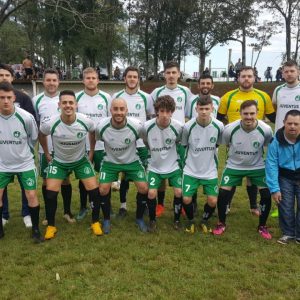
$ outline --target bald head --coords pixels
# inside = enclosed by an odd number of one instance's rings
[[[116,106],[117,106],[121,105],[126,107],[127,110],[127,105],[126,101],[122,98],[116,98],[114,99],[113,99],[111,103],[111,107]]]
[[[127,104],[125,100],[121,98],[117,98],[112,101],[110,110],[112,118],[112,122],[115,127],[120,127],[126,124],[126,116],[128,111],[127,106]]]

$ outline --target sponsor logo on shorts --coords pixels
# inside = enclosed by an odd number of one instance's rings
[[[260,143],[258,141],[254,141],[252,144],[255,149],[258,149],[260,145]]]
[[[298,95],[295,97],[295,101],[300,101],[300,95]]]
[[[135,107],[138,111],[139,110],[141,109],[141,105],[140,104],[136,104]]]
[[[13,133],[14,137],[19,138],[21,134],[19,131],[14,131]]]
[[[182,97],[177,97],[177,102],[182,102],[183,101]]]
[[[87,175],[91,173],[91,168],[87,167],[85,167],[84,170],[84,174],[86,174]]]
[[[211,143],[215,143],[217,141],[216,137],[211,137],[210,140]]]
[[[36,181],[30,178],[29,177],[26,181],[27,186],[31,186],[30,187],[34,186],[35,182]]]
[[[101,104],[98,105],[98,110],[103,110],[103,105]]]
[[[131,139],[127,138],[126,138],[124,142],[126,143],[124,144],[128,144],[127,145],[131,143]]]
[[[168,137],[165,141],[165,143],[169,145],[170,144],[172,143],[172,140],[169,138]]]
[[[138,171],[137,176],[139,178],[144,178],[145,176],[144,172],[142,171]]]
[[[82,138],[84,134],[82,132],[78,132],[77,134],[77,138]]]

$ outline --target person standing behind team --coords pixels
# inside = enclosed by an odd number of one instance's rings
[[[175,110],[175,102],[173,98],[167,95],[158,97],[154,105],[155,110],[157,117],[145,123],[142,130],[143,139],[146,145],[148,145],[150,152],[150,160],[148,166],[148,184],[149,188],[147,205],[149,210],[149,216],[150,220],[149,231],[156,231],[156,203],[157,191],[161,184],[162,180],[168,179],[170,184],[174,190],[174,199],[173,203],[174,215],[174,229],[180,229],[180,217],[182,205],[182,193],[181,189],[182,181],[182,171],[178,163],[178,157],[176,145],[181,141],[182,129],[183,124],[171,118],[172,114]]]
[[[83,70],[83,78],[84,90],[79,92],[76,94],[77,104],[77,111],[85,115],[93,120],[95,124],[99,123],[102,119],[108,116],[111,100],[111,98],[109,94],[98,89],[99,79],[97,72],[94,68],[89,67]],[[79,181],[80,201],[80,210],[76,218],[78,220],[82,220],[86,215],[88,211],[87,208],[87,192],[83,185],[82,181]],[[94,168],[96,172],[99,172],[102,161],[105,154],[104,151],[104,145],[102,141],[97,141],[95,146],[95,150],[93,158]],[[87,136],[86,145],[87,151],[90,151],[90,146],[88,137]]]
[[[59,75],[57,71],[53,69],[46,69],[44,72],[43,81],[44,91],[36,96],[32,99],[35,111],[37,118],[38,125],[45,122],[49,121],[52,116],[59,114],[59,94],[58,90],[59,84]],[[61,192],[63,200],[64,212],[64,218],[70,223],[74,223],[75,221],[71,212],[72,186],[68,178],[62,184],[61,188]],[[42,146],[39,143],[39,155],[40,175],[43,179],[42,188],[42,194],[45,201],[46,195],[46,180],[48,165]],[[53,153],[53,148],[52,143],[50,135],[47,139],[49,153]],[[47,225],[47,220],[44,220],[42,224]]]
[[[59,107],[62,114],[53,116],[50,120],[41,124],[39,138],[49,165],[47,173],[46,192],[45,204],[46,210],[46,217],[48,221],[45,237],[46,240],[53,239],[57,231],[55,224],[55,217],[57,206],[57,195],[63,180],[67,178],[72,170],[74,171],[76,178],[82,180],[85,187],[88,192],[92,210],[92,223],[91,228],[94,234],[98,236],[103,234],[99,220],[100,201],[99,192],[94,170],[90,162],[93,158],[95,141],[95,134],[94,136],[95,125],[93,121],[82,114],[76,113],[77,103],[75,95],[73,91],[65,90],[60,92],[59,99]],[[54,153],[53,158],[48,150],[47,139],[47,135],[51,135]],[[86,137],[88,134],[90,138],[90,147],[89,157],[86,156]]]
[[[183,124],[185,123],[185,113],[186,107],[188,103],[188,99],[193,96],[189,88],[178,84],[178,80],[180,79],[180,68],[178,63],[173,61],[168,61],[164,66],[164,77],[167,84],[162,87],[160,87],[153,90],[151,94],[154,103],[159,96],[169,95],[174,99],[176,106],[175,111],[171,117]],[[161,189],[158,193],[158,202],[156,214],[157,216],[161,216],[164,211],[164,205],[165,191]],[[180,155],[182,160],[184,155],[184,151],[180,145],[178,145],[178,152]]]
[[[9,183],[13,181],[15,175],[17,175],[24,188],[28,202],[29,210],[32,222],[32,237],[36,243],[43,241],[39,229],[39,214],[40,208],[37,196],[37,177],[34,159],[33,150],[37,140],[38,134],[37,126],[34,118],[31,114],[20,108],[14,106],[14,102],[16,98],[13,87],[10,83],[4,82],[0,84],[0,145],[0,216],[2,216],[3,206],[2,198],[4,190]],[[4,237],[2,218],[0,218],[0,239]]]
[[[258,230],[259,234],[265,239],[271,239],[272,237],[267,228],[266,223],[269,213],[271,205],[271,197],[270,192],[265,182],[265,164],[263,159],[264,147],[268,145],[272,138],[272,131],[271,127],[262,121],[257,119],[258,112],[257,108],[258,104],[255,100],[247,100],[241,104],[240,111],[241,119],[227,125],[224,130],[222,137],[222,143],[229,147],[228,157],[225,168],[222,175],[218,199],[218,212],[219,222],[213,232],[214,235],[222,235],[226,228],[226,211],[231,194],[231,189],[236,186],[241,185],[243,177],[248,177],[251,181],[251,183],[257,185],[261,196],[260,207],[260,212]]]
[[[135,118],[143,124],[150,118],[154,115],[153,101],[149,94],[144,92],[139,89],[140,77],[140,72],[138,68],[132,66],[128,66],[125,70],[123,75],[125,84],[125,89],[113,94],[112,99],[121,98],[125,100],[127,104],[128,111],[127,116],[130,117]],[[120,188],[120,198],[121,206],[119,210],[119,217],[124,217],[127,215],[126,196],[127,192],[129,188],[129,182],[122,178]],[[148,149],[140,138],[137,142],[137,148],[138,154],[144,166],[148,165],[147,164],[148,156]]]
[[[200,185],[203,185],[204,194],[207,195],[207,202],[204,206],[204,213],[201,222],[201,228],[204,233],[211,232],[208,225],[208,221],[215,209],[217,201],[218,191],[218,177],[217,154],[217,146],[224,128],[223,123],[212,117],[213,107],[213,103],[210,95],[200,96],[197,101],[196,108],[198,116],[193,118],[184,125],[182,140],[182,145],[186,147],[185,162],[183,170],[183,181],[182,185],[183,199],[183,205],[188,219],[188,223],[185,229],[186,233],[195,233],[194,214],[192,198]]]

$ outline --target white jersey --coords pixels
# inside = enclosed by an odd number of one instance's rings
[[[148,166],[148,170],[154,172],[158,174],[167,174],[179,169],[178,161],[178,155],[176,149],[176,144],[181,140],[182,132],[182,124],[175,120],[171,119],[170,125],[166,128],[162,129],[156,124],[156,118],[146,122],[143,127],[142,132],[142,136],[144,140],[148,145],[150,150],[151,157]]]
[[[133,118],[127,118],[125,127],[119,129],[115,128],[111,125],[111,117],[101,120],[98,124],[96,130],[96,140],[103,140],[106,154],[104,158],[104,162],[105,161],[117,164],[128,164],[133,162],[139,160],[136,151],[136,140],[140,137],[141,133],[142,124],[137,120]]]
[[[111,103],[111,98],[109,94],[102,91],[99,91],[96,95],[92,96],[88,95],[83,91],[81,91],[76,94],[76,98],[78,105],[77,111],[85,115],[94,121],[95,125],[99,123],[101,119],[108,117]],[[97,141],[95,146],[95,150],[104,150],[104,145],[102,141]],[[90,143],[87,135],[86,142],[86,147],[89,152],[90,149]]]
[[[222,143],[229,146],[228,158],[226,164],[226,168],[231,168],[237,170],[252,170],[261,169],[265,167],[264,158],[263,160],[264,149],[263,147],[268,145],[272,138],[272,131],[271,127],[259,119],[256,128],[249,132],[244,131],[241,124],[241,119],[234,122],[227,125],[224,130],[222,137]]]
[[[33,115],[16,106],[13,114],[9,116],[0,115],[0,172],[22,172],[34,169],[35,168],[34,157],[34,147],[37,141],[38,135],[38,129]]]
[[[289,110],[300,110],[300,83],[294,87],[290,88],[285,84],[279,86],[275,88],[274,93],[273,91],[272,103],[277,106],[276,112],[275,131],[276,132],[280,127],[284,126],[283,121],[286,114]]]
[[[189,119],[193,119],[191,118],[197,117],[196,107],[198,99],[199,99],[199,95],[195,96],[192,96],[192,97],[188,99],[188,103],[186,107],[186,117]],[[217,116],[217,114],[220,103],[220,99],[219,97],[214,95],[210,95],[213,105],[213,110],[212,115],[215,119]]]
[[[47,122],[42,123],[40,127],[40,131],[45,135],[51,135],[53,145],[54,155],[54,159],[62,163],[72,163],[78,161],[83,158],[86,154],[86,137],[89,132],[95,132],[95,124],[91,119],[80,113],[76,113],[76,120],[70,125],[66,124],[61,120],[61,116],[57,115],[53,117]]]
[[[44,92],[39,94],[32,99],[34,108],[36,115],[36,116],[38,122],[43,123],[49,121],[52,116],[60,114],[60,110],[58,106],[59,98],[59,94],[53,97],[46,96]],[[48,143],[48,149],[50,153],[53,151],[52,141],[50,135],[47,139]],[[39,153],[44,153],[43,149],[39,143],[39,150],[38,148]]]
[[[127,90],[123,90],[113,94],[112,99],[119,98],[121,98],[125,100],[127,104],[128,109],[128,113],[127,116],[130,117],[138,119],[143,125],[145,123],[147,119],[147,115],[149,116],[154,115],[155,111],[154,113],[153,101],[150,95],[140,90],[139,90],[134,94],[129,94],[125,91]],[[144,143],[140,138],[137,142],[137,147],[145,147]]]
[[[196,178],[205,180],[214,179],[218,177],[218,169],[217,148],[217,144],[219,144],[224,127],[223,123],[218,120],[214,118],[211,118],[211,122],[207,126],[203,127],[198,123],[196,118],[193,118],[184,125],[182,139],[182,145],[187,147],[186,152],[185,165],[183,171],[183,173]]]
[[[165,86],[157,88],[151,93],[154,103],[159,96],[169,95],[174,99],[176,106],[175,112],[173,113],[172,118],[182,123],[182,124],[185,123],[185,114],[187,103],[189,98],[193,96],[189,88],[186,87],[181,85],[177,85],[177,87],[173,89],[170,89]]]

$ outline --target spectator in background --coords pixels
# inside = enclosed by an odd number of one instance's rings
[[[33,76],[33,66],[32,62],[30,58],[30,56],[27,56],[23,61],[23,63],[22,61],[23,67],[25,72],[24,79],[28,79],[31,80]]]
[[[265,78],[268,83],[269,80],[269,78],[272,83],[272,71],[271,73],[272,67],[267,67],[266,71],[264,73]]]
[[[254,71],[255,81],[256,83],[260,81],[261,79],[262,78],[258,77],[258,71],[256,67],[254,67]]]
[[[121,80],[121,73],[119,67],[117,66],[114,71],[114,76],[115,80]]]
[[[282,67],[279,67],[276,72],[276,82],[278,82],[283,81],[282,74]]]
[[[239,73],[242,67],[243,67],[243,63],[239,57],[237,64],[236,62],[235,66],[236,78],[240,77],[239,76]]]
[[[207,66],[203,72],[203,75],[210,75],[210,71],[208,67]]]
[[[229,74],[229,78],[234,78],[234,81],[237,82],[237,77],[236,73],[234,69],[234,66],[232,65],[230,65],[228,73]]]

